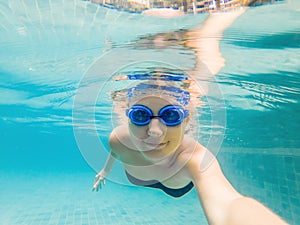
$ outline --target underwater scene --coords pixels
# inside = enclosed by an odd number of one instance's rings
[[[190,14],[162,17],[105,7],[94,2],[77,0],[19,0],[0,0],[0,45],[0,180],[0,224],[7,225],[22,224],[26,225],[49,224],[91,224],[149,224],[154,225],[209,224],[194,188],[180,198],[172,198],[163,191],[131,184],[119,160],[107,178],[105,186],[98,192],[92,192],[95,175],[104,165],[110,149],[109,138],[112,130],[128,119],[125,114],[116,115],[128,106],[127,102],[138,94],[144,94],[145,87],[155,89],[160,84],[159,94],[170,91],[173,98],[184,105],[187,100],[194,106],[193,119],[189,128],[194,139],[209,149],[218,160],[224,174],[238,192],[258,200],[290,224],[296,225],[300,219],[300,52],[300,1],[290,0],[244,8],[242,13],[236,13],[235,18],[221,17],[222,12]],[[205,37],[208,31],[215,32],[213,36]],[[176,87],[169,88],[169,82],[173,82]],[[177,91],[184,87],[184,91]]]

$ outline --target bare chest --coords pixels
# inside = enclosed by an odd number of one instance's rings
[[[131,154],[131,156],[126,155],[126,160],[121,160],[125,170],[132,176],[140,180],[148,181],[151,180],[156,180],[160,182],[166,186],[172,188],[180,188],[188,184],[192,180],[187,175],[185,170],[184,165],[179,164],[176,160],[171,164],[165,163],[167,164],[161,163],[149,162],[148,160],[144,159],[142,155],[137,152],[136,154]],[[138,161],[138,166],[137,164]]]

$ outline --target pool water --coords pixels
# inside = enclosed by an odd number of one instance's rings
[[[86,110],[74,124],[73,103],[84,75],[95,61],[103,59],[107,66],[97,73],[97,84],[103,84],[108,80],[102,74],[115,68],[115,64],[122,61],[126,55],[130,56],[146,52],[157,60],[168,58],[172,63],[189,67],[193,64],[194,54],[191,50],[172,45],[161,48],[155,48],[141,41],[156,34],[190,29],[203,22],[208,15],[203,14],[167,19],[156,18],[103,8],[95,4],[80,0],[18,1],[8,1],[0,0],[1,35],[0,44],[0,139],[0,212],[0,224],[10,225],[17,224],[146,224],[207,224],[205,217],[194,190],[182,198],[174,199],[157,190],[131,186],[124,181],[118,164],[104,188],[98,193],[90,192],[96,171],[102,167],[105,157],[97,158],[92,163],[83,155],[73,130],[79,129],[89,137],[90,123],[85,117]],[[299,131],[300,117],[300,1],[288,1],[249,9],[226,30],[220,47],[227,64],[214,79],[222,93],[226,106],[226,123],[224,140],[217,156],[225,174],[235,187],[242,193],[257,199],[277,213],[291,224],[297,224],[300,219],[300,139]],[[96,121],[98,138],[104,145],[95,145],[87,140],[87,148],[96,151],[95,146],[107,150],[107,138],[111,129],[110,100],[105,98],[97,107]],[[199,138],[205,142],[208,138],[209,114],[204,106],[200,127],[203,132]],[[89,109],[91,102],[82,101],[82,109]],[[94,83],[89,81],[86,85]]]

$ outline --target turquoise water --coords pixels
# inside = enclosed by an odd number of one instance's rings
[[[104,75],[106,70],[110,71],[127,56],[137,60],[134,55],[145,54],[159,61],[167,58],[171,62],[187,69],[192,68],[194,56],[192,51],[180,46],[171,44],[158,48],[141,41],[158,33],[189,29],[203,22],[208,15],[191,15],[181,18],[161,19],[102,8],[89,2],[76,0],[72,1],[55,0],[43,1],[0,1],[1,36],[0,87],[0,166],[0,224],[165,224],[207,224],[194,190],[181,199],[173,199],[159,191],[127,185],[117,166],[106,186],[100,193],[92,193],[91,188],[96,169],[101,168],[106,157],[96,158],[94,163],[84,158],[73,130],[80,129],[88,137],[91,131],[88,110],[74,123],[72,114],[74,98],[84,75],[99,58],[107,66],[101,71],[97,71],[97,84],[104,84],[107,79]],[[255,197],[292,224],[296,224],[300,219],[300,137],[299,133],[300,89],[300,1],[289,1],[283,3],[252,8],[234,22],[225,32],[220,48],[227,64],[215,78],[226,104],[226,123],[224,140],[217,156],[227,177],[239,191],[246,195]],[[106,140],[111,128],[110,115],[111,100],[103,99],[102,104],[97,105],[96,121],[98,138],[104,143],[100,146],[87,140],[88,148],[95,152],[100,147],[105,150]],[[204,106],[200,120],[202,133],[199,139],[204,142],[209,138],[210,114],[209,107]],[[80,102],[83,109],[90,108],[91,101]]]

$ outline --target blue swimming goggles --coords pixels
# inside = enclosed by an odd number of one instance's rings
[[[135,104],[137,105],[134,105],[130,108],[126,110],[126,114],[134,125],[143,126],[148,125],[153,118],[159,118],[161,122],[165,124],[167,126],[175,126],[180,124],[188,115],[188,110],[187,110],[182,107],[178,105],[168,105],[160,109],[159,113],[158,111],[158,116],[154,116],[152,110],[147,107],[143,105]]]

